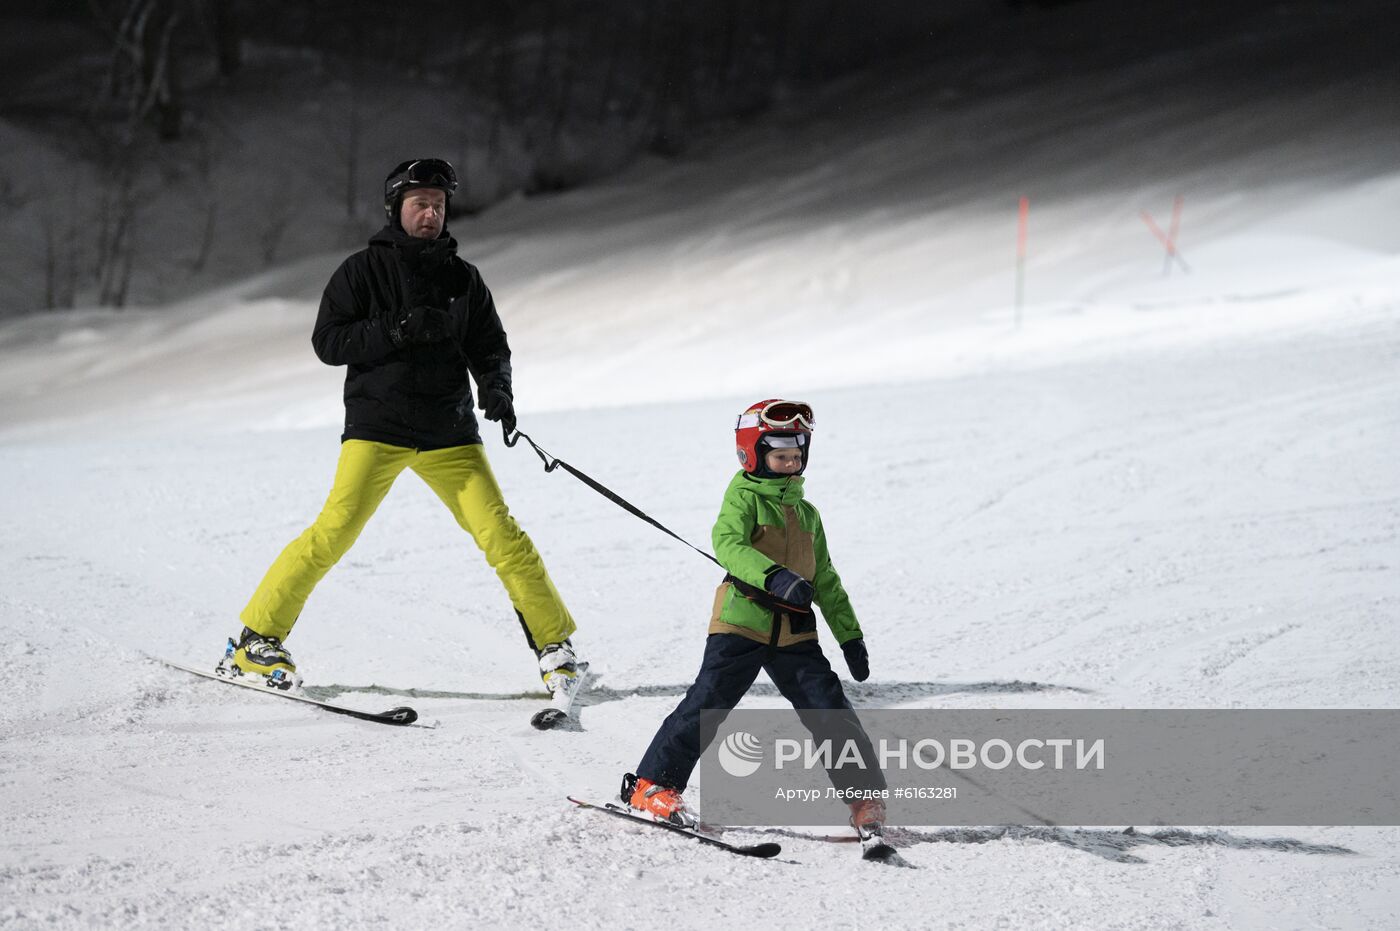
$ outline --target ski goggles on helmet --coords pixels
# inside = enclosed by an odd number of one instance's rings
[[[803,402],[773,400],[755,405],[740,415],[735,430],[758,427],[764,433],[773,430],[813,430],[815,421],[811,406]]]
[[[440,159],[422,159],[402,163],[392,172],[386,188],[386,198],[405,186],[423,186],[439,188],[451,195],[457,188],[457,178],[453,166],[447,161]]]
[[[758,413],[759,420],[770,427],[779,429],[801,427],[809,430],[813,429],[815,420],[811,406],[805,402],[775,401],[764,406]]]

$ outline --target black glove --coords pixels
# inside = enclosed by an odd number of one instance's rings
[[[765,579],[764,587],[771,594],[780,600],[795,607],[809,608],[813,597],[813,589],[810,582],[790,569],[779,566],[769,572]]]
[[[514,432],[516,425],[516,419],[513,408],[513,399],[510,382],[499,379],[490,382],[482,389],[481,405],[485,419],[494,422],[501,422],[506,432]]]
[[[425,306],[415,306],[404,309],[393,317],[389,333],[391,340],[397,348],[409,344],[427,344],[441,341],[447,337],[448,315],[442,310]]]
[[[858,682],[865,681],[869,676],[870,671],[867,650],[862,638],[856,638],[840,644],[849,669],[853,678]]]

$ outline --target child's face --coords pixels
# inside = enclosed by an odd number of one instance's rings
[[[765,463],[769,471],[781,475],[789,475],[797,473],[802,468],[802,450],[794,448],[785,448],[768,451],[765,456]]]

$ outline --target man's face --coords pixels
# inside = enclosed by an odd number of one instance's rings
[[[447,198],[445,191],[429,188],[412,189],[402,198],[400,210],[400,222],[402,227],[410,236],[427,239],[436,239],[441,233],[445,225],[445,213]]]

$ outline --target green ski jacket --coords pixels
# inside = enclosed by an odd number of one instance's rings
[[[769,572],[776,566],[784,566],[812,582],[815,602],[839,644],[863,636],[858,621],[830,557],[819,511],[804,498],[802,477],[755,478],[740,470],[728,485],[711,538],[717,559],[732,576],[761,589]],[[717,589],[708,633],[729,633],[781,647],[818,638],[814,615],[771,611],[745,597],[727,581]]]

